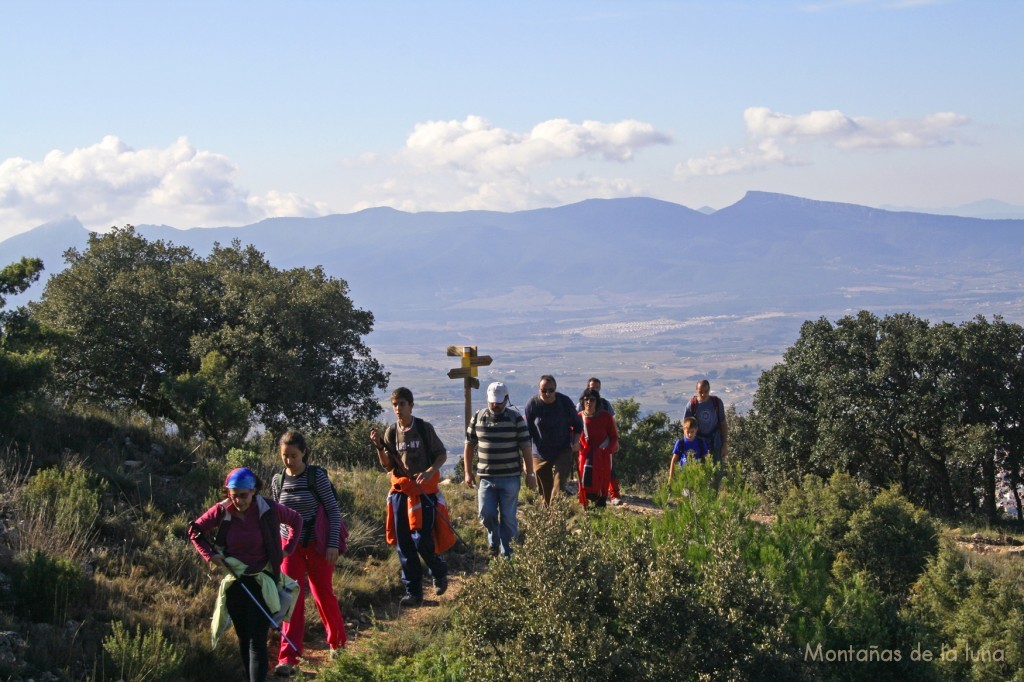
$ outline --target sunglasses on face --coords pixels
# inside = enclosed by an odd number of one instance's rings
[[[554,393],[556,389],[552,388],[541,388],[539,393],[545,394]]]

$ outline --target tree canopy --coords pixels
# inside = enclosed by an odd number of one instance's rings
[[[879,317],[864,311],[833,323],[824,318],[804,323],[797,342],[787,350],[781,363],[762,374],[751,412],[742,425],[745,458],[766,484],[779,490],[809,474],[827,477],[833,472],[846,472],[878,488],[898,483],[913,501],[946,514],[975,507],[979,488],[984,491],[985,510],[994,517],[996,468],[1001,463],[1018,483],[1020,479],[1024,418],[1024,328],[996,317],[990,322],[981,316],[958,326],[948,323],[933,324],[908,313]]]
[[[12,411],[16,402],[40,384],[48,367],[47,356],[30,347],[25,338],[33,335],[33,328],[23,309],[11,311],[4,310],[7,296],[21,293],[38,280],[43,269],[43,263],[40,259],[24,257],[0,270],[0,407],[5,415]]]
[[[616,472],[620,479],[632,482],[662,474],[667,468],[667,463],[674,441],[682,431],[679,421],[672,421],[666,413],[659,411],[640,417],[640,404],[632,399],[620,399],[614,401],[613,405],[620,442],[619,450],[616,454]]]
[[[328,276],[319,268],[276,269],[253,246],[215,246],[208,258],[197,257],[190,249],[159,240],[149,241],[128,226],[104,235],[92,234],[86,251],[70,250],[64,254],[69,267],[50,280],[32,314],[52,333],[58,357],[54,375],[54,388],[71,401],[86,401],[141,410],[152,417],[168,419],[187,432],[196,432],[224,446],[223,439],[245,432],[251,420],[274,430],[292,426],[313,430],[325,426],[343,426],[354,418],[371,417],[380,412],[373,393],[386,385],[387,374],[370,353],[362,338],[372,330],[373,314],[353,306],[346,281]]]

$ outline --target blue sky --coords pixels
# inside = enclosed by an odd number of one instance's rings
[[[822,200],[939,209],[990,198],[1024,206],[1024,97],[1021,80],[1024,3],[1011,0],[894,0],[543,2],[130,2],[1,0],[0,16],[0,238],[73,214],[93,229],[128,223],[166,223],[177,227],[238,225],[277,215],[317,215],[387,205],[406,210],[522,209],[565,204],[591,197],[651,196],[693,207],[731,205],[748,190],[774,191]]]

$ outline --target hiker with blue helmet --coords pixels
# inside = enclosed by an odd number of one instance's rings
[[[279,588],[282,582],[281,565],[284,557],[294,553],[302,531],[302,517],[296,512],[260,495],[263,484],[251,469],[235,468],[227,475],[221,490],[225,497],[188,525],[188,536],[203,559],[222,568],[230,574],[222,581],[213,622],[214,644],[228,619],[234,625],[246,679],[250,682],[265,682],[268,670],[268,649],[267,638],[272,619],[277,629],[277,618],[286,619],[290,614],[282,606]],[[281,523],[289,528],[288,542],[282,543]]]

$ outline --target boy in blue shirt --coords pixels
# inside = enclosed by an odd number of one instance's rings
[[[669,483],[671,483],[677,460],[680,466],[690,462],[697,462],[702,461],[709,455],[709,447],[706,441],[698,436],[698,425],[695,417],[686,417],[683,421],[683,438],[676,441],[674,446],[670,463]]]

